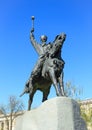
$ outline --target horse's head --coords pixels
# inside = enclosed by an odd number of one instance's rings
[[[64,39],[65,41],[66,37],[66,34],[65,33],[61,33],[59,36],[59,39]]]
[[[54,41],[62,41],[60,40],[65,41],[66,37],[66,34],[64,33],[62,33],[56,36]]]

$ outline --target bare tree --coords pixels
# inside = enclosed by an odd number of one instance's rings
[[[65,83],[65,95],[68,97],[70,97],[76,100],[79,100],[80,99],[80,95],[81,95],[83,90],[75,85],[69,81]]]
[[[7,124],[7,128],[8,130],[12,130],[12,125],[15,118],[20,115],[20,111],[21,113],[24,109],[24,107],[23,102],[17,99],[16,96],[11,96],[10,95],[9,100],[7,105],[1,105],[0,108],[0,113],[4,115],[6,119]],[[10,122],[10,129],[9,126],[9,120]]]

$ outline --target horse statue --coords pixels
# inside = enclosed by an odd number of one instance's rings
[[[25,86],[25,88],[23,92],[20,96],[24,95],[25,93],[29,93],[28,109],[29,110],[30,110],[34,95],[38,89],[39,90],[42,92],[43,92],[43,97],[42,101],[43,103],[46,99],[47,100],[50,90],[52,83],[55,88],[57,97],[58,96],[64,96],[64,89],[62,84],[61,86],[62,82],[61,77],[61,72],[63,71],[64,63],[61,61],[55,58],[54,59],[50,59],[46,60],[46,61],[42,70],[42,76],[41,74],[39,78],[39,76],[33,79],[32,84],[33,87],[31,88],[29,88],[30,82],[28,82]]]
[[[55,88],[57,97],[58,96],[65,96],[64,92],[63,79],[63,71],[64,65],[65,63],[61,57],[61,49],[62,45],[65,40],[66,36],[65,34],[59,34],[61,35],[57,35],[53,43],[53,47],[50,50],[48,56],[46,56],[46,58],[41,69],[40,74],[37,75],[33,78],[31,83],[30,84],[30,80],[25,84],[25,88],[23,92],[20,96],[24,95],[25,93],[29,93],[28,110],[30,110],[34,95],[37,90],[41,90],[39,91],[43,92],[43,97],[42,102],[46,100],[47,100],[48,96],[50,92],[51,84],[52,86],[52,83]],[[31,87],[29,87],[30,85],[31,84],[32,84]]]

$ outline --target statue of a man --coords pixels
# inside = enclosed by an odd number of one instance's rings
[[[27,83],[30,82],[30,83],[29,87],[33,87],[31,86],[30,86],[32,81],[34,77],[39,76],[40,76],[43,64],[46,59],[49,55],[50,49],[52,48],[52,44],[50,43],[47,44],[46,42],[47,40],[47,36],[46,35],[42,35],[40,38],[41,42],[41,44],[40,44],[36,41],[33,33],[34,31],[33,27],[30,33],[30,40],[35,49],[39,56],[38,60],[33,70]]]

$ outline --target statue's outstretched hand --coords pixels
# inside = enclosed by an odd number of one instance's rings
[[[32,28],[31,31],[32,34],[34,32],[34,28]]]

